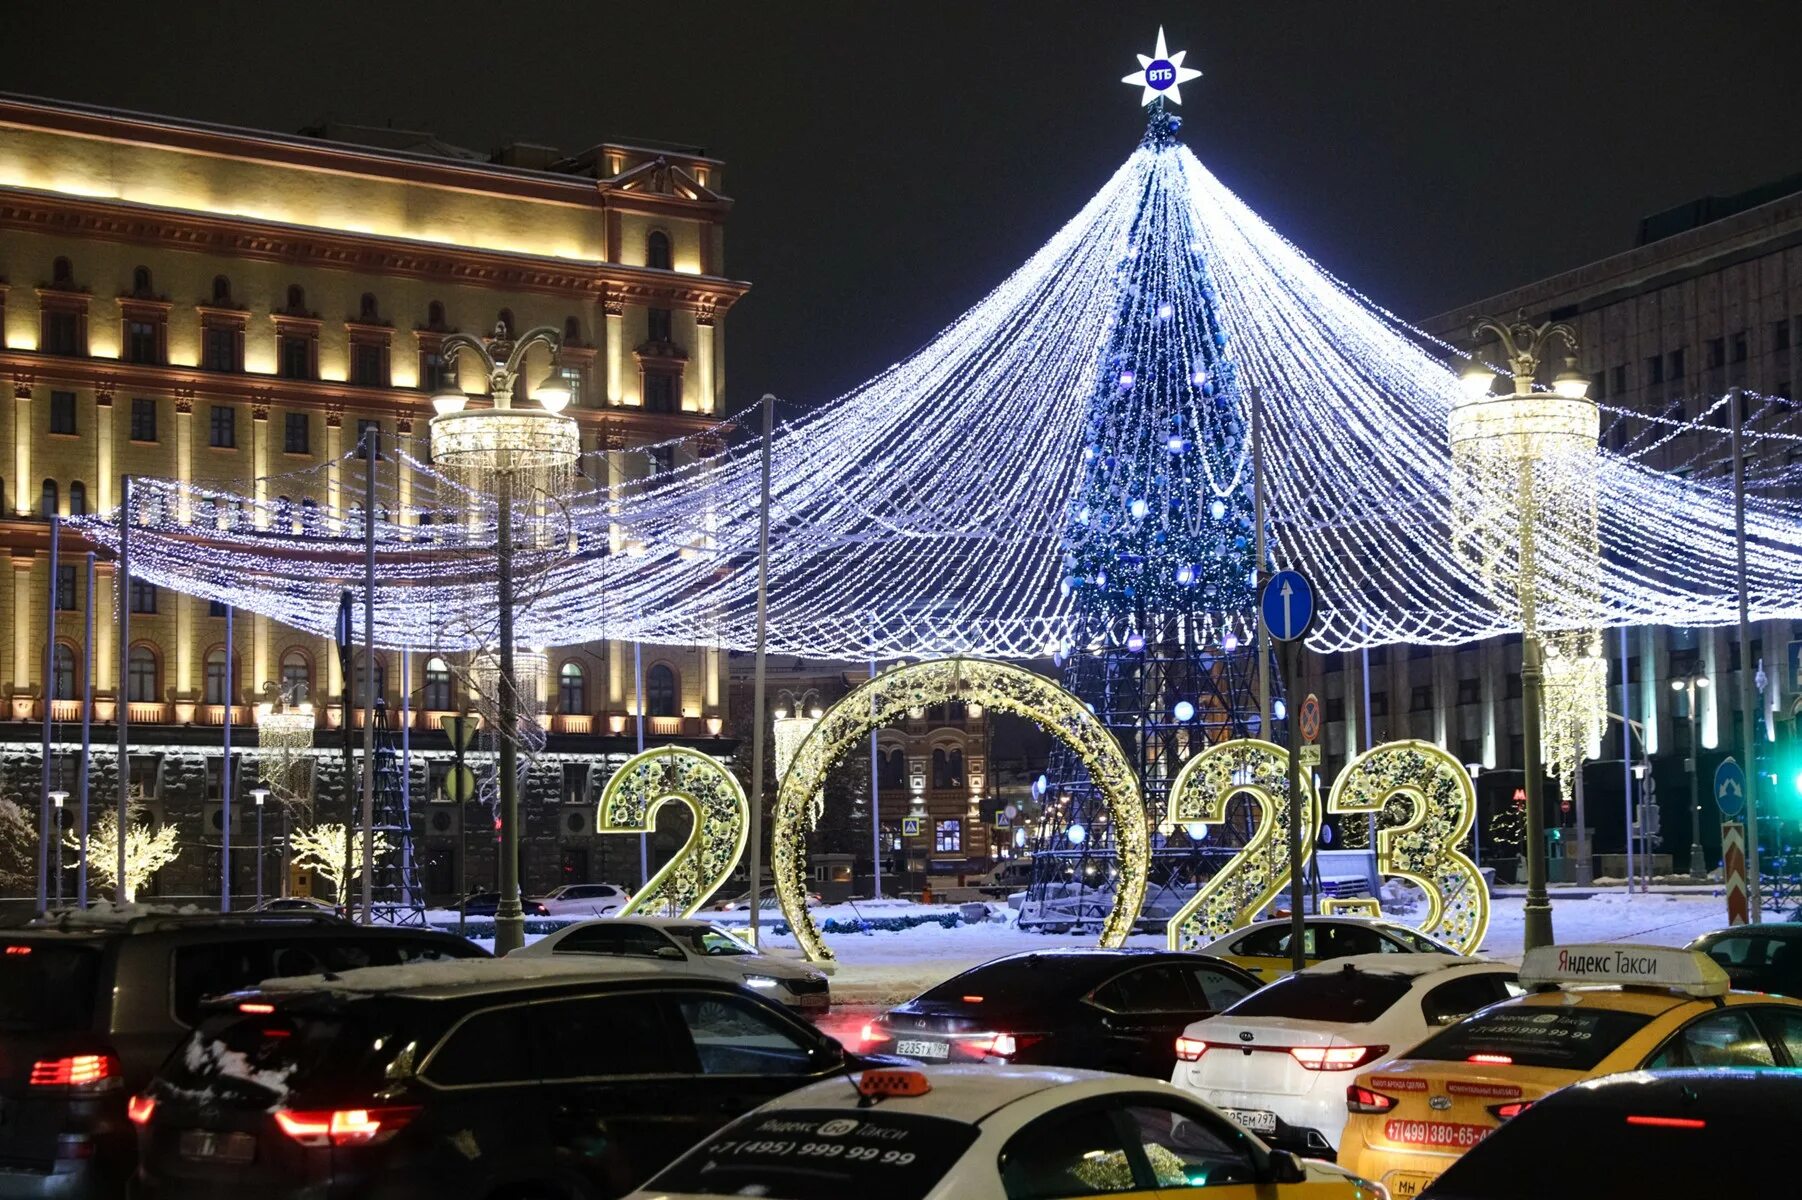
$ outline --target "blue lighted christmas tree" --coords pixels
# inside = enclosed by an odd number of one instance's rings
[[[1064,588],[1077,600],[1077,633],[1055,658],[1064,682],[1108,725],[1137,767],[1154,831],[1154,864],[1145,914],[1156,921],[1241,840],[1229,825],[1205,844],[1166,822],[1169,784],[1188,757],[1213,742],[1259,734],[1254,626],[1256,552],[1249,405],[1240,388],[1209,274],[1208,248],[1188,205],[1174,148],[1181,122],[1155,99],[1141,149],[1147,163],[1141,200],[1115,264],[1119,303],[1106,331],[1088,415],[1081,476],[1064,537]],[[1036,882],[1021,924],[1079,925],[1104,909],[1116,866],[1104,803],[1078,760],[1059,745],[1045,774],[1035,846]]]

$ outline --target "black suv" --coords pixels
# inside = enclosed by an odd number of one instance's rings
[[[150,1200],[256,1196],[373,1200],[613,1197],[627,1192],[724,1124],[788,1090],[861,1066],[839,1044],[775,1005],[731,984],[670,969],[497,963],[484,972],[455,964],[358,972],[310,988],[270,986],[225,999],[131,1105],[141,1133],[136,1195]]]
[[[138,915],[108,920],[88,913],[62,923],[27,926],[0,932],[0,1196],[116,1197],[131,1173],[135,1143],[127,1116],[127,1095],[141,1088],[199,1018],[203,997],[243,988],[266,978],[372,965],[486,955],[466,940],[431,931],[357,927],[328,914]]]

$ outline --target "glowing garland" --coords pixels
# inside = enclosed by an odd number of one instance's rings
[[[806,906],[806,835],[808,805],[834,764],[857,747],[865,746],[871,731],[905,716],[909,709],[963,700],[1032,720],[1079,754],[1105,798],[1119,859],[1113,904],[1102,924],[1100,945],[1120,947],[1143,906],[1150,855],[1149,830],[1134,771],[1112,736],[1084,705],[1053,681],[1012,665],[967,658],[946,658],[892,668],[857,687],[828,709],[798,750],[777,794],[772,833],[772,867],[778,901],[804,955],[816,962],[833,958]]]
[[[691,917],[730,876],[745,851],[750,811],[744,790],[730,770],[717,759],[687,747],[669,746],[648,750],[625,761],[608,781],[599,800],[596,829],[600,833],[650,833],[655,831],[657,809],[672,801],[684,803],[694,816],[691,832],[683,847],[646,882],[620,914],[650,913]]]

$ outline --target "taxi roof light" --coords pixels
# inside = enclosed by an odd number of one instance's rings
[[[908,1069],[884,1068],[866,1070],[857,1078],[856,1087],[860,1094],[868,1098],[901,1097],[918,1097],[931,1091],[931,1083],[921,1071]]]
[[[1704,952],[1646,945],[1572,944],[1538,947],[1526,952],[1519,973],[1519,984],[1528,990],[1588,985],[1649,988],[1705,999],[1726,995],[1731,985],[1725,970]]]

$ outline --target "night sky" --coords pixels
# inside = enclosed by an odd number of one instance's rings
[[[1143,125],[1136,92],[1116,81],[1150,50],[1159,23],[1205,77],[1183,86],[1186,141],[1219,177],[1327,268],[1398,312],[1416,318],[1631,246],[1639,216],[1709,193],[1728,193],[1802,170],[1802,86],[1797,83],[1802,3],[1565,0],[1555,5],[1254,0],[1248,2],[814,3],[288,3],[237,3],[18,5],[4,17],[5,90],[285,131],[326,119],[431,129],[446,140],[486,150],[513,139],[577,150],[603,140],[655,139],[694,145],[726,160],[725,190],[738,201],[728,231],[727,272],[755,285],[727,322],[729,405],[737,409],[768,389],[801,406],[834,396],[918,347],[1008,273],[1079,207],[1133,148]]]

